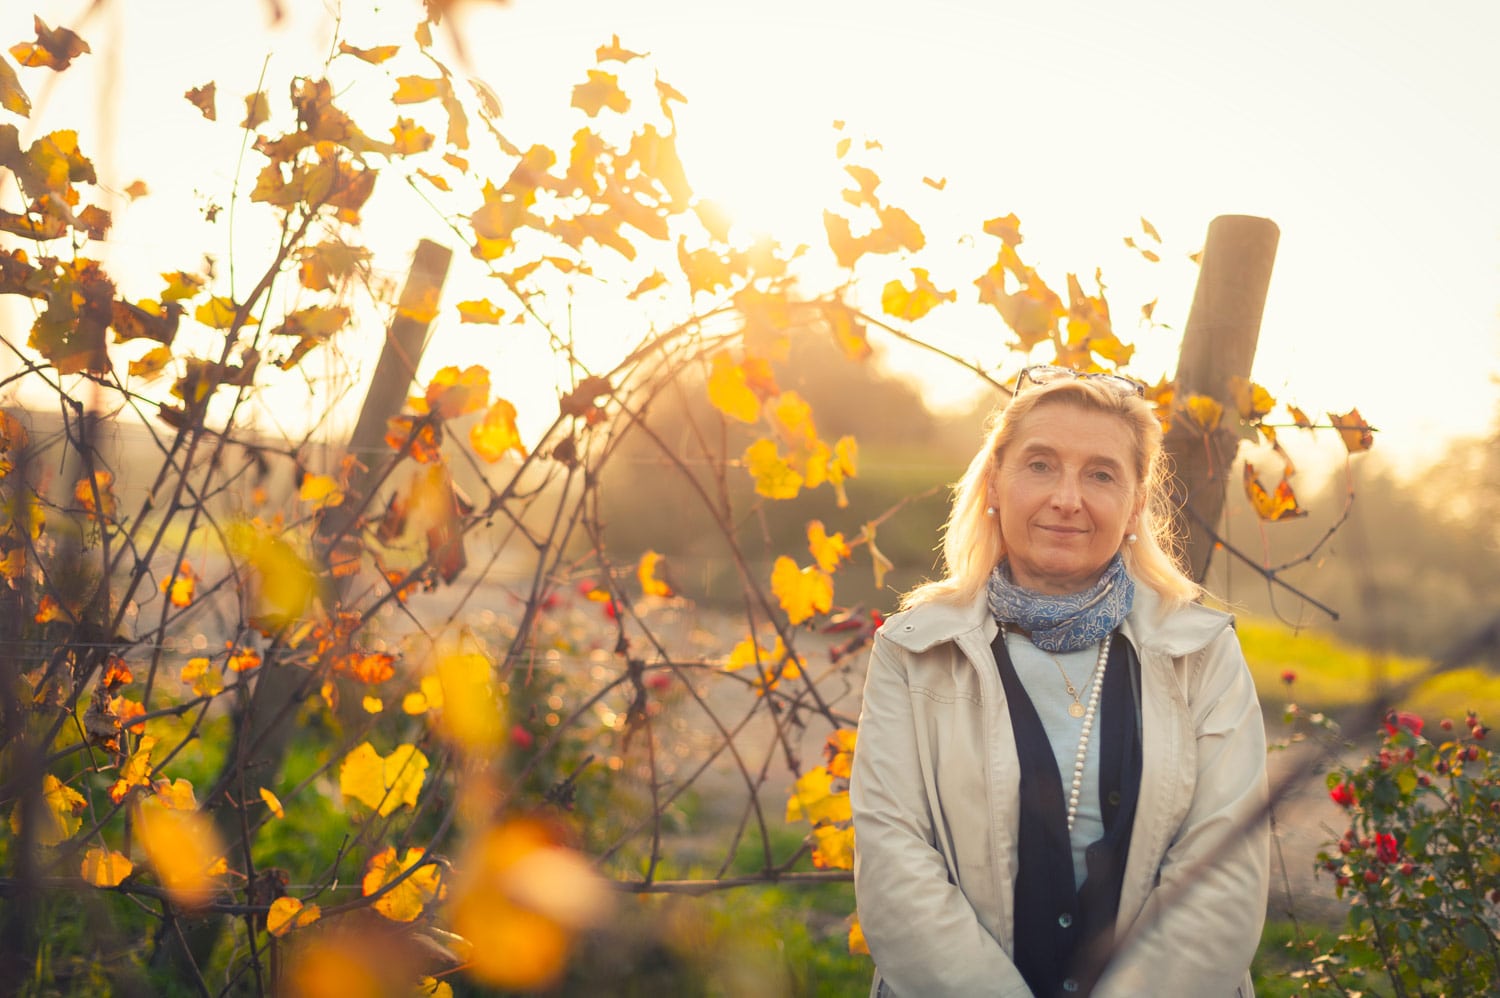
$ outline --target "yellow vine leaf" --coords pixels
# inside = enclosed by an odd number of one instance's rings
[[[136,749],[119,771],[119,775],[108,791],[109,798],[115,803],[120,803],[133,788],[149,786],[149,778],[151,769],[150,756],[156,742],[155,737],[143,736],[138,740]]]
[[[790,794],[786,811],[786,820],[790,822],[804,820],[816,825],[828,822],[848,821],[853,818],[847,789],[834,790],[834,778],[826,767],[819,766],[812,769],[798,778]]]
[[[807,534],[809,550],[820,569],[828,574],[834,572],[840,561],[849,557],[851,553],[842,533],[828,535],[822,520],[813,520],[807,524]]]
[[[419,979],[416,990],[416,998],[453,998],[452,986],[448,982],[429,976],[425,976]]]
[[[193,657],[184,664],[180,677],[183,683],[189,685],[196,696],[214,696],[223,690],[222,676],[212,668],[210,659],[206,657]]]
[[[1240,418],[1248,422],[1253,422],[1267,415],[1275,405],[1276,401],[1265,388],[1240,376],[1236,375],[1229,378],[1228,387]]]
[[[853,755],[857,742],[857,731],[853,729],[841,729],[836,730],[828,736],[824,749],[828,771],[834,777],[848,778],[851,774]]]
[[[95,847],[88,850],[85,855],[80,867],[80,875],[87,882],[95,887],[110,888],[117,886],[133,871],[134,865],[125,855],[108,849]]]
[[[1343,416],[1329,412],[1330,420],[1339,433],[1341,439],[1350,454],[1371,450],[1374,441],[1372,429],[1365,421],[1356,406]]]
[[[300,900],[286,895],[273,901],[266,916],[266,929],[272,936],[281,938],[293,930],[315,922],[322,913],[316,904],[306,905]]]
[[[158,346],[153,348],[136,360],[128,361],[128,373],[131,377],[146,380],[151,380],[158,376],[174,356],[170,348],[166,346]]]
[[[1261,519],[1273,522],[1306,516],[1308,512],[1298,505],[1298,501],[1286,476],[1282,477],[1273,493],[1267,491],[1258,479],[1253,464],[1247,461],[1243,468],[1244,489],[1257,514]]]
[[[253,131],[266,122],[270,116],[269,102],[264,91],[258,91],[244,96],[245,116],[241,123],[242,128]]]
[[[421,679],[419,689],[405,695],[402,702],[402,711],[411,715],[421,715],[430,710],[442,709],[443,703],[442,685],[437,676],[426,676]]]
[[[257,668],[261,663],[261,657],[254,649],[246,647],[238,647],[232,649],[226,660],[226,667],[229,671],[240,673]]]
[[[446,895],[440,867],[430,864],[419,869],[373,903],[374,910],[392,921],[410,922],[416,919],[427,904],[444,899]],[[417,865],[424,855],[422,848],[407,848],[398,862],[395,847],[388,847],[370,859],[362,881],[362,892],[366,897],[375,894],[407,870]]]
[[[114,475],[109,471],[101,469],[93,472],[92,476],[80,479],[75,485],[74,497],[87,514],[95,518],[113,519],[117,509],[117,503],[111,489]],[[96,503],[96,489],[98,494]]]
[[[196,810],[198,805],[192,783],[183,777],[175,780],[158,780],[153,787],[158,802],[167,809],[190,811]]]
[[[854,840],[855,834],[852,825],[821,825],[814,828],[813,833],[815,846],[812,856],[814,866],[823,869],[833,869],[852,870],[854,861]]]
[[[427,757],[412,744],[399,745],[389,756],[382,757],[367,740],[348,753],[341,764],[339,775],[341,793],[371,807],[383,818],[403,806],[416,806],[429,763]]]
[[[601,46],[596,50],[596,62],[602,63],[608,61],[626,62],[642,57],[643,53],[639,53],[626,49],[621,46],[618,34],[613,34],[609,45]]]
[[[148,861],[156,871],[164,887],[175,902],[187,907],[199,907],[209,900],[216,887],[214,878],[226,871],[224,853],[212,821],[202,812],[167,809],[148,801],[136,809],[135,828]]]
[[[678,262],[688,281],[691,294],[711,294],[732,285],[735,272],[733,261],[720,255],[710,247],[689,251],[686,247],[686,236],[679,236],[677,246]]]
[[[1311,428],[1313,424],[1310,418],[1297,406],[1288,403],[1286,407],[1290,416],[1297,427],[1305,429]]]
[[[1210,396],[1195,394],[1188,397],[1183,404],[1183,408],[1191,422],[1204,432],[1211,432],[1218,428],[1223,414],[1223,406]]]
[[[647,293],[666,284],[666,277],[658,270],[641,280],[626,297],[631,300],[635,300]]]
[[[190,89],[184,93],[183,97],[196,107],[207,121],[215,121],[217,117],[215,104],[216,96],[216,84],[213,80],[203,85]]]
[[[308,563],[286,540],[258,521],[239,521],[230,525],[228,532],[231,548],[253,571],[254,583],[251,587],[253,622],[264,631],[273,631],[286,626],[306,614],[319,594],[320,585],[317,576]]]
[[[412,155],[423,152],[431,148],[435,140],[435,136],[409,118],[399,117],[390,130],[392,135],[391,150],[394,155]]]
[[[31,102],[21,85],[17,74],[8,61],[0,59],[0,107],[23,117],[29,117]]]
[[[320,474],[308,474],[303,477],[298,493],[299,500],[312,504],[314,510],[341,505],[345,497],[337,482],[332,476]]]
[[[238,309],[237,305],[230,297],[214,296],[197,308],[194,313],[195,319],[212,329],[227,330],[233,326]],[[243,325],[250,326],[258,324],[258,320],[247,314],[243,320]]]
[[[440,95],[443,81],[439,78],[432,78],[413,75],[397,76],[397,88],[391,99],[392,103],[399,105],[425,102],[436,98]]]
[[[517,412],[513,404],[504,399],[497,399],[489,408],[482,420],[472,425],[469,432],[470,442],[478,456],[489,463],[497,462],[506,452],[513,451],[523,460],[527,455],[527,450],[521,439],[516,420]]]
[[[933,284],[926,268],[912,268],[913,286],[909,289],[898,280],[887,282],[882,293],[882,309],[889,315],[910,321],[921,319],[940,303],[956,301],[956,291],[942,291]]]
[[[814,566],[801,568],[788,556],[779,556],[774,565],[771,577],[771,590],[787,614],[791,624],[796,625],[815,615],[828,612],[832,607],[833,583],[831,577]]]
[[[479,299],[459,302],[456,307],[460,315],[460,322],[464,324],[498,324],[500,319],[504,317],[505,310],[486,299]]]
[[[472,365],[462,370],[455,366],[444,367],[436,373],[426,389],[425,398],[429,410],[442,419],[451,419],[481,410],[489,403],[490,378],[488,369],[480,365]]]
[[[760,417],[761,406],[760,399],[749,386],[745,369],[734,362],[728,351],[720,351],[711,358],[707,389],[710,402],[723,413],[744,423],[755,423]]]
[[[503,745],[505,711],[498,699],[492,679],[492,664],[486,656],[471,652],[447,651],[438,656],[435,671],[441,685],[443,706],[436,725],[439,733],[453,744],[476,755],[489,756]],[[411,800],[415,804],[415,791]]]
[[[79,816],[86,806],[86,799],[50,773],[43,776],[42,789],[44,806],[40,813],[40,827],[35,830],[35,841],[44,846],[56,845],[75,835],[81,827],[82,820]],[[9,817],[12,834],[21,835],[21,808],[18,804]]]
[[[266,788],[263,787],[259,789],[259,796],[274,816],[279,819],[283,819],[285,816],[284,808],[276,794]]]
[[[371,695],[366,695],[362,698],[361,707],[366,713],[374,715],[379,714],[384,711],[384,701],[379,697]]]
[[[801,395],[794,391],[784,391],[770,405],[771,422],[786,442],[792,447],[807,451],[812,449],[818,441],[811,407]]]
[[[836,343],[845,356],[854,361],[863,361],[873,353],[865,325],[858,321],[856,312],[844,305],[835,303],[825,307],[824,314]]]
[[[648,550],[641,557],[637,566],[637,577],[644,594],[648,596],[669,597],[673,595],[673,590],[667,582],[657,577],[657,571],[663,559],[661,555],[653,550]]]
[[[780,455],[775,442],[768,438],[760,438],[751,444],[742,455],[742,461],[754,480],[756,493],[769,499],[791,499],[797,496],[802,486],[803,476],[792,468]]]
[[[877,528],[876,524],[872,521],[866,523],[862,532],[861,537],[868,547],[871,554],[875,588],[883,590],[885,577],[894,567],[893,563],[879,550],[875,543]]]
[[[848,951],[852,954],[870,956],[870,951],[862,927],[856,913],[850,917],[850,927],[848,935]]]
[[[367,48],[363,48],[352,45],[342,40],[339,45],[339,53],[347,54],[373,65],[378,65],[387,61],[396,55],[399,51],[399,45],[384,45]]]
[[[853,436],[840,437],[831,450],[823,441],[817,441],[807,457],[805,464],[806,479],[804,484],[809,488],[816,488],[826,481],[834,488],[839,509],[847,508],[849,503],[844,484],[847,479],[857,476],[858,445]]]
[[[587,72],[587,82],[574,86],[571,102],[572,106],[581,109],[590,117],[595,117],[605,107],[618,113],[622,113],[629,109],[629,99],[619,87],[617,77],[613,74],[590,68]]]
[[[194,599],[196,586],[196,575],[188,562],[182,561],[174,575],[162,580],[161,591],[167,594],[172,606],[183,608],[189,606]]]

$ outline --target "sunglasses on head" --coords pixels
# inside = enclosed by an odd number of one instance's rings
[[[1124,394],[1131,394],[1141,398],[1145,398],[1145,388],[1143,384],[1121,375],[1106,373],[1088,373],[1054,365],[1034,365],[1022,369],[1018,374],[1015,391],[1018,395],[1027,385],[1043,385],[1062,380],[1079,379],[1086,379]]]

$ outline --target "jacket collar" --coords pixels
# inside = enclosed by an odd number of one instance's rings
[[[1122,625],[1122,630],[1139,652],[1153,650],[1175,657],[1191,654],[1204,648],[1234,622],[1229,614],[1197,604],[1190,604],[1174,613],[1164,614],[1160,597],[1147,586],[1137,585],[1132,610]],[[942,642],[951,641],[968,632],[980,630],[986,644],[993,639],[996,626],[990,614],[986,595],[982,592],[969,604],[927,603],[893,615],[883,625],[880,634],[899,646],[914,653],[921,653]]]

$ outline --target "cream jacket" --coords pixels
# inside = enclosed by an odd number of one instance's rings
[[[872,993],[917,998],[953,995],[1031,996],[1012,959],[1020,774],[1004,694],[991,648],[997,628],[982,598],[970,608],[927,604],[890,617],[877,635],[867,676],[850,792],[856,835],[855,879],[859,919],[877,967]],[[1136,650],[1141,669],[1142,775],[1116,926],[1116,952],[1093,993],[1096,997],[1251,995],[1248,968],[1260,940],[1269,887],[1269,829],[1265,732],[1256,693],[1228,615],[1195,604],[1163,617],[1158,596],[1141,585],[1122,631]]]

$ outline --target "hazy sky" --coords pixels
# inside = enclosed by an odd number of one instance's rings
[[[1245,212],[1275,219],[1282,233],[1255,373],[1275,393],[1309,408],[1344,410],[1355,404],[1383,433],[1377,446],[1402,463],[1422,460],[1444,435],[1484,432],[1495,414],[1500,363],[1500,60],[1500,3],[1348,2],[963,2],[623,0],[517,0],[505,5],[474,2],[451,20],[466,42],[471,70],[501,95],[507,129],[539,141],[560,142],[578,122],[563,123],[570,93],[609,36],[650,55],[661,76],[690,98],[678,116],[683,154],[695,187],[765,229],[819,241],[821,207],[838,196],[832,120],[883,143],[879,169],[894,191],[908,183],[934,245],[1007,211],[1020,215],[1030,260],[1058,287],[1068,272],[1104,269],[1118,326],[1129,333],[1139,303],[1159,296],[1158,318],[1181,327],[1195,274],[1182,255],[1198,248],[1212,216]],[[323,5],[291,1],[282,27],[271,32],[260,0],[107,0],[89,21],[77,20],[88,0],[7,1],[0,10],[0,39],[7,45],[30,36],[30,14],[77,27],[93,47],[91,71],[43,88],[34,70],[22,76],[48,128],[95,112],[110,124],[96,149],[106,184],[145,178],[154,192],[121,216],[118,234],[133,256],[176,267],[151,243],[171,230],[150,220],[167,202],[222,197],[233,179],[237,148],[180,147],[173,138],[197,114],[179,98],[184,88],[216,78],[223,106],[252,90],[269,54],[268,80],[282,80],[329,44]],[[360,34],[372,4],[345,3],[345,28],[359,45],[406,39],[413,21],[406,0],[381,3],[394,37]],[[1147,267],[1120,244],[1146,216],[1166,239],[1165,264]],[[1172,367],[1173,334],[1144,331],[1137,373],[1152,377]],[[953,344],[1003,335],[997,324],[956,314],[942,334]],[[951,375],[927,374],[932,397],[952,396]],[[440,328],[432,356],[471,356],[464,344],[444,348]],[[918,183],[923,175],[947,179],[941,196]]]

